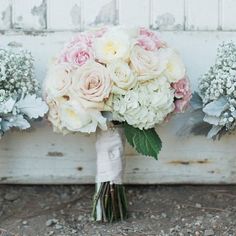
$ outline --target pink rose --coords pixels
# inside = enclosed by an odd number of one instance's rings
[[[96,38],[100,38],[101,37],[106,33],[108,29],[106,27],[102,27],[104,28],[101,28],[97,30],[94,31],[93,34]]]
[[[73,37],[71,41],[70,42],[66,44],[59,57],[58,60],[59,63],[68,63],[73,66],[77,67],[78,66],[82,66],[86,62],[91,59],[94,59],[94,55],[92,47],[93,45],[94,39],[97,38],[102,37],[102,35],[108,30],[105,27],[98,30],[93,31],[84,33],[80,33]]]
[[[84,44],[88,46],[88,47],[92,47],[93,43],[95,39],[95,38],[99,38],[102,37],[107,30],[108,29],[104,27],[104,28],[97,29],[93,31],[85,32],[87,33],[79,33],[73,37],[71,41],[65,45],[65,49],[67,49],[73,47],[78,44]]]
[[[184,78],[180,80],[175,83],[172,83],[171,87],[175,89],[175,97],[179,99],[184,97],[185,96],[189,94],[191,94],[189,80],[186,78]]]
[[[84,44],[88,46],[89,47],[91,47],[93,43],[94,39],[95,36],[91,33],[89,32],[85,32],[87,33],[80,33],[74,36],[70,42],[65,45],[65,49],[68,48],[69,48],[81,43],[82,44]]]
[[[171,87],[175,89],[175,99],[176,97],[175,104],[175,111],[173,112],[179,113],[185,111],[188,106],[190,100],[192,96],[190,87],[189,80],[186,78],[184,78],[175,83],[172,83]]]
[[[137,40],[138,43],[136,43],[144,49],[150,51],[155,51],[157,48],[155,42],[149,37],[145,36],[141,35],[143,36],[139,36]]]
[[[158,37],[156,33],[150,30],[143,27],[142,26],[139,30],[139,35],[137,39],[137,44],[144,48],[146,50],[150,51],[154,51],[158,50],[158,49],[166,46],[164,42],[163,43],[159,37]]]
[[[175,108],[174,112],[177,113],[181,113],[183,112],[188,108],[189,102],[190,99],[185,99],[187,100],[181,99],[180,100],[176,100],[175,103]]]
[[[94,56],[92,50],[89,46],[84,43],[81,43],[79,42],[73,46],[70,47],[63,50],[62,54],[60,55],[58,60],[60,64],[61,63],[68,63],[73,66],[77,67],[78,66],[82,66],[82,65],[89,60],[94,58]]]

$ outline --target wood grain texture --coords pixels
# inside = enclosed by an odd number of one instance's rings
[[[41,122],[34,125],[32,130],[25,132],[14,131],[5,135],[0,142],[0,183],[35,184],[51,184],[94,183],[96,163],[96,155],[94,147],[95,136],[87,136],[79,134],[64,136],[54,133],[47,122]],[[141,184],[167,183],[176,184],[183,183],[204,184],[236,183],[236,135],[225,136],[221,141],[212,141],[202,137],[191,136],[185,137],[180,136],[176,133],[185,122],[186,115],[176,116],[169,124],[157,128],[163,142],[163,149],[158,161],[146,157],[138,156],[127,144],[126,151],[126,158],[127,162],[124,183]],[[198,78],[213,63],[218,43],[229,40],[236,41],[236,33],[230,32],[167,32],[160,34],[169,44],[178,49],[184,60],[192,83],[193,89],[197,89]],[[45,78],[47,66],[50,60],[70,37],[73,33],[63,33],[39,34],[35,36],[9,33],[1,36],[1,45],[12,45],[23,46],[32,51],[35,61],[37,79],[41,81]]]

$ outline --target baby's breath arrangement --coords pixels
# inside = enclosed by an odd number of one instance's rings
[[[236,123],[235,121],[236,117],[236,45],[232,42],[227,43],[222,43],[219,47],[217,51],[217,57],[214,65],[210,67],[209,71],[203,75],[200,81],[199,86],[199,94],[194,94],[192,101],[193,107],[196,109],[200,109],[204,112],[204,116],[203,120],[209,124],[210,124],[211,128],[208,134],[208,138],[213,138],[224,133],[229,132],[235,129]]]
[[[34,77],[33,58],[30,52],[26,51],[14,51],[11,49],[0,48],[0,137],[7,131],[11,128],[14,127],[21,129],[25,129],[30,127],[29,121],[32,119],[36,119],[43,116],[48,110],[47,106],[38,95],[39,89],[39,85],[37,81]]]

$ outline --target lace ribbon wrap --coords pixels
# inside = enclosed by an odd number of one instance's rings
[[[115,184],[122,184],[123,174],[125,164],[124,157],[124,133],[122,128],[110,128],[106,131],[99,130],[97,134],[96,148],[97,156],[97,169],[96,182],[99,183],[111,181]]]

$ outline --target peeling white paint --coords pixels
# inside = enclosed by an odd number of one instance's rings
[[[157,16],[155,23],[157,29],[167,29],[168,27],[172,27],[172,30],[175,23],[175,19],[173,15],[169,13],[167,13]],[[178,24],[177,26],[174,27],[178,28]]]
[[[81,28],[81,1],[79,0],[48,0],[47,3],[47,17],[48,15],[47,21],[47,25],[49,30],[60,30],[58,31],[65,30],[80,30]]]
[[[81,7],[76,4],[72,7],[72,8],[70,12],[72,23],[74,26],[79,27],[81,23]]]
[[[12,0],[13,6],[12,4],[13,17],[12,22],[13,20],[13,28],[17,29],[28,30],[42,30],[46,28],[46,0]]]
[[[115,24],[116,22],[116,14],[115,7],[116,5],[115,0],[111,0],[110,2],[102,6],[98,14],[97,15],[93,24],[95,25],[100,24]]]
[[[95,0],[97,1],[91,0],[83,0],[82,3],[82,25],[83,29],[91,26],[102,25],[112,25],[117,23],[117,17],[116,0]]]
[[[11,5],[9,0],[1,0],[0,3],[0,30],[3,29],[9,29],[11,27],[11,23],[12,11]]]
[[[31,11],[31,12],[33,16],[37,16],[42,29],[45,28],[46,28],[46,0],[43,0],[41,4],[38,6],[34,6]]]

